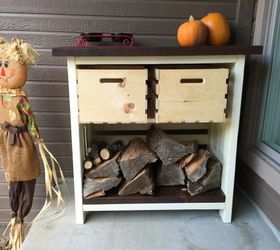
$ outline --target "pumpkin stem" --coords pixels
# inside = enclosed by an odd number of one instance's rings
[[[193,21],[194,19],[195,18],[191,15],[190,14],[189,21]]]

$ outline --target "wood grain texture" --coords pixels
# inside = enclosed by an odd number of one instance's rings
[[[123,0],[109,0],[99,1],[95,0],[91,1],[90,0],[78,1],[71,0],[65,1],[61,0],[55,1],[55,4],[49,0],[45,1],[34,1],[38,3],[35,5],[33,0],[26,0],[23,2],[15,0],[9,1],[1,1],[1,12],[47,14],[85,15],[104,16],[119,16],[142,17],[152,17],[177,18],[179,17],[184,18],[190,16],[191,14],[197,17],[201,17],[209,12],[218,11],[231,18],[234,18],[236,5],[237,0],[226,0],[220,1],[216,0],[210,1],[189,1],[175,0],[177,1],[163,0],[156,1],[142,0],[125,1]]]
[[[225,202],[225,197],[223,193],[220,189],[212,190],[204,194],[192,197],[185,191],[181,190],[183,186],[177,186],[175,187],[157,187],[154,196],[143,195],[137,194],[124,197],[118,197],[116,190],[113,190],[104,197],[90,199],[84,200],[84,204],[112,204],[119,203],[121,204],[126,203],[130,204],[131,203],[166,203],[170,202],[174,203],[187,202]]]
[[[52,50],[54,56],[114,56],[186,56],[213,55],[241,55],[262,54],[262,46],[233,46],[227,45],[225,46],[210,46],[188,47],[180,47],[176,46],[166,47],[156,46],[158,47],[150,46],[143,46],[128,48],[119,48],[111,47],[113,48],[95,47],[82,48],[76,47],[57,47]]]
[[[102,122],[111,123],[121,123],[140,122],[145,123],[147,118],[145,112],[146,107],[145,102],[145,97],[147,88],[146,84],[147,76],[147,69],[122,69],[124,70],[104,69],[91,70],[77,69],[77,75],[78,83],[77,87],[78,91],[79,119],[80,123],[104,123]],[[102,84],[102,79],[108,81]],[[100,93],[97,95],[94,93]]]
[[[225,118],[224,109],[226,108],[225,103],[225,96],[227,92],[227,85],[226,81],[228,77],[229,70],[224,68],[215,69],[155,69],[155,77],[158,81],[158,99],[156,103],[158,109],[157,116],[158,122],[193,122],[197,121],[202,122],[206,122],[210,121],[217,122],[223,122]],[[193,80],[199,80],[199,83],[192,83]],[[188,83],[182,83],[183,80]]]
[[[89,16],[82,16],[76,17],[65,15],[61,16],[49,15],[20,15],[0,14],[0,29],[5,30],[33,31],[40,32],[90,32],[94,31],[96,32],[113,33],[117,32],[128,33],[133,33],[139,35],[151,35],[155,34],[160,35],[171,35],[176,36],[179,25],[186,21],[189,16],[186,16],[182,19],[175,18],[169,19],[165,17],[161,18],[133,17]],[[234,29],[234,20],[228,19],[232,32]],[[36,18],[37,22],[33,22],[34,18]]]

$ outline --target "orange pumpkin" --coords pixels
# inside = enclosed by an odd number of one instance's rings
[[[202,22],[207,26],[208,30],[208,36],[206,42],[209,45],[223,45],[227,44],[230,38],[230,28],[228,23],[225,17],[221,14],[217,12],[215,13],[210,13],[206,16],[201,19]]]
[[[191,15],[188,21],[180,25],[177,32],[177,39],[180,46],[188,47],[189,46],[196,46],[205,44],[206,39],[207,35],[207,27],[199,20],[195,20]]]

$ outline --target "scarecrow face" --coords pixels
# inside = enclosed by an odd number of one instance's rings
[[[7,60],[7,58],[4,54],[0,54],[0,86],[3,87],[12,89],[16,89],[21,87],[25,84],[27,77],[27,66],[16,61],[11,61]]]

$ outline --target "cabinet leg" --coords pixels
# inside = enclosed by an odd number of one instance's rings
[[[232,209],[230,208],[224,208],[226,209],[219,210],[220,215],[222,220],[223,220],[224,223],[231,223],[232,219]]]
[[[84,224],[85,220],[85,212],[83,211],[78,211],[80,212],[76,211],[76,224]]]

